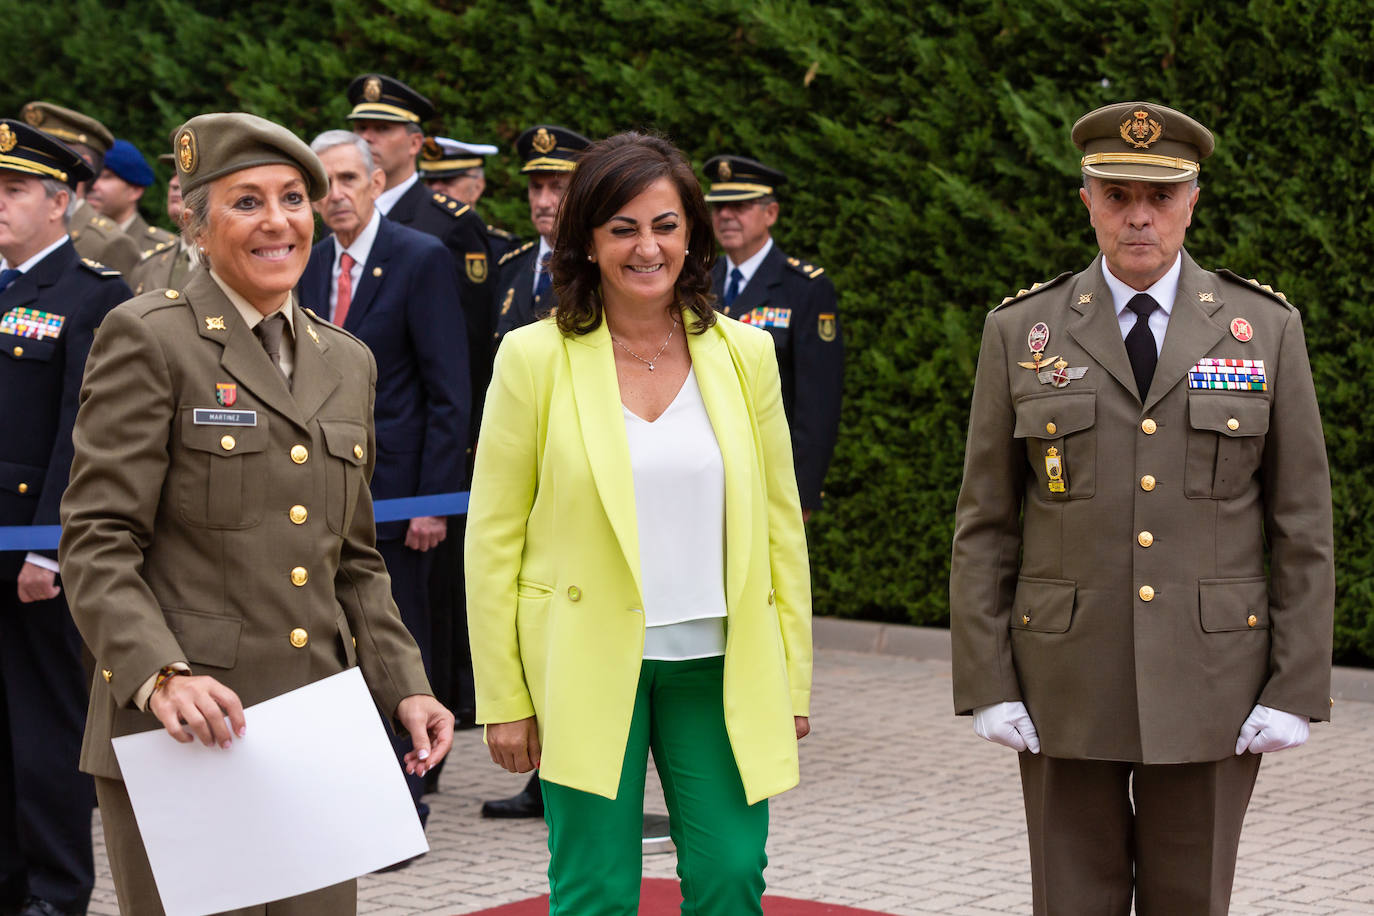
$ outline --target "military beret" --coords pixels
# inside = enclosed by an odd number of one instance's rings
[[[53,137],[16,120],[4,119],[0,121],[0,170],[17,172],[55,179],[74,188],[78,182],[91,180],[94,176],[89,165],[77,152]]]
[[[1084,174],[1102,179],[1167,183],[1187,181],[1197,177],[1201,161],[1211,155],[1214,149],[1214,139],[1209,130],[1185,114],[1166,107],[1142,102],[1125,102],[1102,107],[1082,116],[1073,126],[1071,136],[1076,147],[1083,152],[1081,167]]]
[[[348,116],[349,120],[376,120],[418,124],[432,117],[435,111],[433,104],[426,98],[399,80],[379,74],[363,74],[353,79],[347,90],[348,100],[354,107]]]
[[[147,188],[155,181],[152,169],[140,152],[132,143],[122,139],[116,139],[104,158],[104,167],[112,171],[130,185]]]
[[[708,160],[702,168],[711,185],[704,199],[709,203],[721,203],[743,201],[774,195],[777,187],[785,184],[786,178],[784,174],[752,159],[734,155],[718,155]]]
[[[482,167],[485,156],[498,153],[498,147],[488,144],[473,144],[433,135],[425,139],[420,152],[419,170],[423,179],[439,179],[455,177],[470,169]]]
[[[517,153],[523,161],[521,173],[548,171],[573,171],[576,167],[577,159],[581,152],[591,145],[591,141],[580,134],[561,126],[551,125],[536,125],[523,132],[516,140]]]
[[[305,179],[309,199],[318,200],[328,192],[328,177],[321,162],[305,143],[284,127],[250,113],[205,113],[190,119],[177,130],[173,142],[181,191],[184,196],[205,183],[240,170],[271,164],[284,164],[297,168]]]
[[[45,101],[33,101],[26,104],[21,111],[21,116],[26,123],[66,142],[80,143],[103,155],[110,149],[114,142],[113,134],[102,124],[93,118],[72,110]]]

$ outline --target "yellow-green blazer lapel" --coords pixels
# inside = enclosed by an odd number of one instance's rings
[[[688,334],[689,349],[697,381],[723,460],[725,479],[726,530],[725,535],[727,609],[736,608],[742,596],[749,568],[755,486],[754,471],[758,445],[752,420],[752,400],[747,378],[718,323],[702,334]]]
[[[586,334],[565,337],[565,349],[568,357],[574,400],[584,447],[601,502],[632,574],[641,600],[643,596],[633,481],[623,409],[608,329],[604,321],[597,329]]]

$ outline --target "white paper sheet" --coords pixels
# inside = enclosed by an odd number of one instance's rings
[[[247,734],[228,750],[175,742],[163,729],[114,739],[113,743],[167,916],[199,916],[272,901],[326,887],[429,850],[397,759],[358,668],[354,668],[246,709]]]

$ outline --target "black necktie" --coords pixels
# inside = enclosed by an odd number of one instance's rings
[[[743,275],[739,267],[734,267],[730,273],[730,283],[724,294],[723,304],[728,309],[740,293],[740,286],[743,279]]]
[[[1142,402],[1148,393],[1158,359],[1155,339],[1148,323],[1149,316],[1159,305],[1149,294],[1136,294],[1128,303],[1126,307],[1137,315],[1136,323],[1126,336],[1124,342]]]
[[[267,354],[287,383],[287,388],[291,387],[290,379],[286,377],[281,365],[281,351],[286,325],[285,317],[279,313],[262,321],[254,328],[254,332],[259,338]]]

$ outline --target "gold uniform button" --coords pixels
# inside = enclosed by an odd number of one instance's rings
[[[298,444],[291,448],[290,453],[291,460],[298,465],[306,462],[308,458],[308,451],[305,446]]]
[[[113,672],[107,668],[102,668],[101,674],[103,678],[107,683],[111,681],[113,676]]]
[[[1137,540],[1141,547],[1149,548],[1153,544],[1154,538],[1151,532],[1147,531],[1141,531],[1138,535]]]
[[[361,460],[364,455],[364,451],[363,447],[359,444],[355,444],[353,451],[355,458]]]
[[[308,581],[308,571],[303,567],[298,566],[292,569],[290,576],[293,584],[298,587],[304,586]]]
[[[297,627],[290,632],[289,638],[291,645],[296,648],[304,648],[308,643],[308,633],[305,629]]]
[[[1157,423],[1151,418],[1147,418],[1141,423],[1141,428],[1144,433],[1148,435],[1153,435],[1157,430]]]
[[[574,585],[568,588],[567,593],[569,600],[575,602],[580,600],[581,594],[580,588]]]
[[[28,490],[28,484],[21,482],[18,486],[18,492],[21,494],[25,494]]]
[[[305,507],[301,505],[293,505],[289,511],[290,520],[297,525],[303,524],[307,519],[308,513]]]
[[[1029,615],[1023,615],[1021,619],[1022,619],[1023,625],[1028,625],[1031,619]]]
[[[22,357],[24,352],[23,346],[15,346],[12,352],[15,357]]]
[[[167,299],[172,300],[179,298],[179,292],[174,289],[167,289],[164,294]]]
[[[1138,592],[1139,596],[1143,601],[1148,602],[1152,601],[1155,596],[1155,590],[1147,585],[1141,587]]]
[[[1252,628],[1256,626],[1258,622],[1258,619],[1256,615],[1250,614],[1247,619],[1247,625]]]
[[[1232,417],[1226,421],[1226,425],[1229,430],[1234,431],[1238,430],[1240,424],[1236,418]]]
[[[1141,489],[1147,492],[1152,491],[1155,487],[1157,482],[1155,477],[1147,474],[1141,477],[1140,482]]]
[[[1046,425],[1046,430],[1047,434],[1052,435],[1056,434],[1057,429],[1057,425],[1053,422],[1048,422]]]
[[[232,451],[236,445],[236,439],[231,435],[224,435],[220,441],[221,447],[226,451]]]

